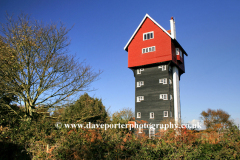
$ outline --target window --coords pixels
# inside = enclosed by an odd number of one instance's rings
[[[160,65],[162,66],[158,66],[158,68],[162,68],[162,71],[165,71],[166,69],[166,65]]]
[[[154,119],[154,112],[150,112],[150,119]]]
[[[144,68],[140,68],[142,69],[137,69],[137,74],[141,74],[142,71],[144,71]]]
[[[179,55],[179,48],[176,48],[176,55]]]
[[[167,84],[167,78],[162,78],[164,79],[159,79],[159,83]]]
[[[160,94],[160,99],[167,100],[168,100],[167,94]]]
[[[170,78],[169,80],[169,84],[172,84],[172,80]]]
[[[144,100],[144,96],[137,96],[137,102],[140,102]]]
[[[154,32],[152,30],[151,32],[145,33],[143,35],[143,40],[153,39],[154,37]]]
[[[168,117],[168,111],[164,111],[163,114],[164,117]]]
[[[172,117],[172,112],[170,110],[170,117]]]
[[[181,58],[182,56],[182,51],[178,48],[176,48],[176,55],[180,55]]]
[[[151,46],[153,47],[144,48],[142,49],[142,53],[154,52],[155,50],[155,46]]]
[[[172,95],[170,95],[170,100],[172,100]]]
[[[149,129],[149,138],[153,138],[152,137],[154,138],[155,136],[155,128],[151,127]]]
[[[137,112],[137,118],[141,118],[141,112]]]
[[[140,86],[144,85],[144,81],[140,81],[138,82],[137,83],[137,87],[142,87]]]
[[[143,127],[139,126],[139,133],[142,133],[142,128]]]
[[[169,66],[169,72],[173,71],[172,70],[171,66]]]

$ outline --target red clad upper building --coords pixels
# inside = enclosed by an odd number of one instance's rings
[[[171,33],[171,30],[167,31],[147,14],[146,14],[142,21],[128,42],[124,48],[128,53],[128,67],[131,68],[162,62],[171,61],[175,63],[180,69],[180,74],[185,72],[184,63],[184,55],[188,55],[181,46],[176,39],[176,33]],[[172,28],[173,30],[172,32],[175,32],[175,23],[172,17],[171,19],[173,24]],[[151,52],[151,54],[147,53]]]

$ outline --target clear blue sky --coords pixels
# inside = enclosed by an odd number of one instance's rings
[[[81,60],[85,59],[96,71],[100,69],[104,71],[101,76],[99,81],[93,83],[92,87],[99,89],[88,94],[102,99],[105,106],[110,107],[110,112],[113,113],[125,107],[134,108],[135,98],[134,79],[133,72],[127,68],[127,52],[123,48],[145,15],[147,13],[166,30],[170,29],[170,19],[172,15],[175,19],[176,25],[177,40],[187,52],[189,56],[185,58],[186,73],[181,76],[180,87],[180,91],[182,118],[185,122],[200,119],[200,113],[208,108],[215,109],[222,109],[228,112],[232,118],[239,122],[240,114],[240,51],[240,34],[239,30],[240,26],[240,0],[234,0],[228,1],[210,0],[192,1],[188,0],[176,1],[157,0],[153,1],[135,0],[122,0],[118,1],[108,0],[23,0],[0,0],[0,22],[5,22],[5,12],[12,14],[17,15],[23,12],[31,15],[33,19],[41,20],[46,23],[63,21],[69,29],[73,24],[74,26],[69,34],[72,43],[69,48],[71,54],[76,54]]]

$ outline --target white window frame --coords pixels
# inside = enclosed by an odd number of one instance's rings
[[[170,100],[172,100],[172,95],[170,93]]]
[[[144,81],[141,81],[137,82],[137,87],[140,87],[144,85]]]
[[[150,46],[152,47],[142,48],[142,54],[152,52],[154,52],[156,47],[154,46]],[[150,52],[150,50],[151,50],[151,51]]]
[[[168,111],[163,111],[163,117],[168,117]]]
[[[170,78],[169,80],[169,84],[172,84],[172,80]]]
[[[144,96],[137,96],[137,102],[140,102],[144,100]]]
[[[179,55],[180,49],[178,48],[176,48],[176,55]]]
[[[154,112],[150,112],[150,119],[154,119]]]
[[[142,69],[137,69],[137,74],[141,74],[142,71],[144,71],[144,68],[140,68]]]
[[[137,112],[137,118],[141,118],[141,112]]]
[[[166,70],[166,65],[162,65],[157,67],[162,69],[162,71],[164,71]]]
[[[159,79],[159,83],[167,84],[167,78],[161,78],[163,79]]]
[[[160,99],[167,100],[168,100],[168,94],[160,94]]]
[[[154,39],[154,31],[149,32],[143,33],[143,41],[147,40],[152,39]],[[150,38],[148,39],[147,36],[149,33],[151,35],[152,32],[152,38]],[[145,36],[146,34],[146,39],[144,38]]]
[[[149,129],[149,138],[155,137],[155,128],[151,127]]]

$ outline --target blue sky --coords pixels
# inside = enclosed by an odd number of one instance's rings
[[[145,15],[147,13],[166,30],[170,29],[170,19],[172,15],[175,18],[177,39],[189,56],[185,58],[185,65],[186,73],[181,76],[180,87],[181,108],[182,118],[185,123],[191,121],[200,119],[200,113],[208,108],[215,109],[222,109],[228,112],[237,123],[240,123],[240,82],[240,51],[239,47],[240,41],[240,34],[239,30],[240,26],[240,1],[236,0],[227,1],[211,0],[194,1],[186,0],[179,1],[161,0],[150,1],[140,0],[123,0],[119,1],[101,0],[49,0],[0,0],[0,22],[6,22],[5,17],[6,10],[10,14],[18,15],[22,12],[31,15],[32,18],[43,21],[44,23],[57,22],[62,21],[69,28],[74,25],[68,36],[71,38],[70,54],[76,54],[79,59],[84,60],[96,70],[104,70],[98,81],[93,83],[92,87],[99,89],[88,94],[101,99],[106,107],[113,113],[125,107],[134,108],[135,98],[134,79],[133,72],[127,68],[127,52],[123,50],[124,47]]]

